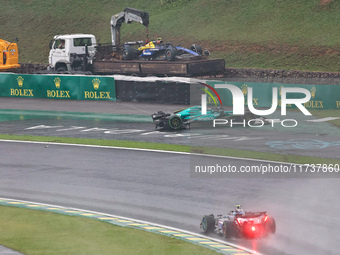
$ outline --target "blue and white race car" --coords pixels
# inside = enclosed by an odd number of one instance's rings
[[[254,212],[244,211],[241,205],[236,205],[234,210],[230,211],[227,215],[217,215],[216,217],[212,214],[203,216],[200,224],[200,228],[206,233],[214,232],[226,238],[254,238],[265,237],[271,234],[275,234],[276,230],[276,223],[273,217],[268,215],[266,211],[258,212]]]
[[[250,122],[262,121],[263,123],[267,122],[266,118],[255,115],[248,111],[243,115],[234,115],[232,111],[225,111],[222,107],[212,108],[208,108],[205,115],[202,114],[201,106],[194,106],[182,110],[176,111],[172,114],[160,111],[151,115],[156,128],[175,130],[180,129],[190,128],[190,123],[200,123],[204,122],[210,125],[215,120],[225,121],[225,123],[233,121],[236,122],[243,122],[246,124]]]
[[[200,45],[194,44],[190,47],[190,49],[178,46],[175,46],[171,43],[162,44],[161,38],[157,38],[157,43],[152,41],[144,45],[143,46],[141,41],[137,42],[126,43],[124,46],[122,56],[123,60],[132,60],[136,59],[145,60],[167,60],[171,61],[176,59],[193,58],[198,58],[211,55],[207,49],[203,50]],[[139,46],[136,50],[132,45],[137,45],[135,44],[139,44]]]

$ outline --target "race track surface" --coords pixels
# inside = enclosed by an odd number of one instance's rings
[[[218,179],[203,174],[195,178],[189,173],[193,164],[209,161],[206,157],[114,149],[19,143],[0,141],[0,196],[5,197],[79,208],[124,216],[171,226],[199,233],[199,221],[204,214],[226,214],[236,204],[242,204],[246,210],[265,210],[277,220],[277,234],[266,239],[250,240],[235,239],[230,241],[266,254],[338,254],[340,240],[339,233],[340,221],[338,215],[340,208],[338,200],[340,182],[338,178],[239,178],[224,176]],[[224,148],[229,148],[339,159],[340,134],[337,129],[325,122],[318,123],[301,121],[302,128],[292,132],[279,129],[269,130],[259,130],[218,128],[212,134],[210,129],[197,129],[168,132],[155,132],[149,115],[159,110],[171,112],[184,106],[111,102],[35,100],[2,98],[0,102],[1,116],[0,133],[127,140],[183,144],[207,145]],[[237,159],[209,158],[210,162],[221,165],[246,166],[258,166],[262,162]],[[117,115],[131,114],[132,119],[116,120]],[[71,116],[66,116],[64,112],[72,112]],[[27,110],[32,112],[32,116],[27,116]]]
[[[338,201],[339,179],[263,178],[190,178],[190,161],[201,159],[201,156],[193,156],[164,153],[101,148],[77,147],[62,145],[31,144],[12,142],[0,142],[1,167],[0,192],[2,197],[13,198],[74,207],[130,217],[193,231],[200,233],[199,222],[203,215],[212,213],[216,214],[228,212],[234,204],[242,204],[248,210],[267,210],[277,221],[277,234],[266,239],[250,240],[235,239],[231,241],[266,254],[338,254],[337,248],[340,241],[339,232],[340,222],[338,215],[340,208]],[[227,163],[239,166],[260,164],[258,162],[216,158],[216,163],[220,164]]]
[[[151,114],[160,110],[171,113],[176,110],[188,107],[184,105],[167,105],[132,103],[126,102],[56,100],[9,98],[2,98],[0,102],[0,133],[19,135],[35,135],[120,140],[126,140],[189,145],[206,146],[217,148],[224,148],[265,152],[289,155],[296,155],[334,159],[340,159],[338,151],[340,144],[340,129],[332,125],[326,120],[319,120],[312,116],[302,116],[297,112],[288,112],[286,119],[295,119],[299,124],[295,127],[284,127],[279,123],[268,124],[260,128],[256,127],[244,127],[240,125],[236,125],[232,128],[226,125],[220,125],[215,128],[209,127],[196,127],[192,125],[190,130],[164,131],[155,130],[151,118]],[[282,120],[280,113],[276,112],[272,118]],[[293,125],[294,123],[285,121],[284,125]]]

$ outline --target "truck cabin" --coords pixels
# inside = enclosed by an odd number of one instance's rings
[[[95,50],[96,42],[95,36],[90,34],[70,34],[66,35],[59,35],[55,36],[53,41],[50,43],[49,64],[50,68],[61,71],[70,71],[80,69],[84,69],[84,58],[93,58],[95,54]]]

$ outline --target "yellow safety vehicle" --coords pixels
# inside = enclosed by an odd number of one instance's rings
[[[0,72],[4,72],[13,71],[20,67],[18,63],[18,53],[17,44],[18,38],[14,39],[14,42],[10,42],[0,39]]]

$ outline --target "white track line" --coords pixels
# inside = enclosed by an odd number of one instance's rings
[[[291,164],[298,165],[304,165],[299,163],[287,162],[276,161],[260,159],[245,158],[241,157],[227,156],[208,154],[186,152],[170,151],[153,149],[133,148],[126,147],[106,146],[95,145],[77,144],[62,143],[48,142],[27,141],[19,140],[10,140],[0,139],[0,142],[21,143],[41,144],[48,145],[70,146],[81,147],[97,148],[110,149],[124,150],[139,151],[147,152],[164,153],[187,155],[193,156],[210,157],[217,158],[234,159],[238,160],[251,161],[269,163],[285,164],[287,165]]]
[[[83,147],[97,148],[114,149],[124,150],[141,151],[163,153],[167,153],[185,155],[191,155],[200,156],[213,157],[233,159],[264,162],[281,163],[290,164],[286,162],[279,162],[273,161],[252,159],[246,158],[234,157],[214,155],[201,154],[197,153],[181,152],[149,149],[135,148],[120,147],[106,146],[93,145],[73,144],[62,143],[46,142],[29,141],[13,140],[6,140],[0,139],[0,142],[21,143],[41,144],[48,145],[70,146]],[[209,237],[192,232],[171,227],[134,219],[119,216],[101,213],[93,211],[85,211],[91,213],[95,213],[109,216],[110,217],[115,217],[127,220],[132,220],[144,224],[150,224],[155,226],[160,227],[166,228],[170,230],[179,231],[187,234],[194,235],[198,237],[210,239],[210,240],[235,247],[251,253],[261,255],[261,254],[257,252],[235,244]],[[68,208],[72,210],[84,211],[76,208]],[[33,203],[28,201],[17,200],[16,201],[20,202],[24,202]],[[53,206],[55,205],[42,204],[40,205]],[[64,208],[65,207],[55,206],[56,207]],[[34,204],[40,204],[39,202]]]
[[[333,120],[340,119],[340,117],[327,117],[323,118],[310,120],[304,120],[307,122],[324,122]]]
[[[251,253],[251,254],[262,255],[262,254],[250,249],[225,241],[213,238],[203,235],[173,227],[168,226],[140,220],[111,214],[103,213],[95,211],[79,209],[80,208],[66,207],[60,206],[35,202],[15,199],[4,198],[0,197],[0,200],[13,201],[23,203],[39,205],[49,207],[59,208],[65,210],[72,210],[87,213],[99,215],[101,215],[114,218],[118,218],[143,224],[146,224],[154,226],[171,230],[176,231],[195,236],[202,238],[208,239],[215,242],[234,247],[235,248]]]

